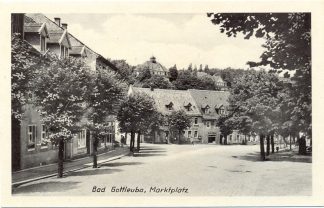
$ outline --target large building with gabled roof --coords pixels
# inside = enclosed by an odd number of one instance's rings
[[[168,76],[168,69],[162,65],[162,64],[157,61],[156,57],[152,56],[150,59],[142,64],[138,65],[135,69],[136,72],[137,70],[138,74],[140,70],[147,68],[150,70],[151,75],[158,75],[166,77]]]
[[[26,44],[30,45],[34,53],[39,56],[44,55],[48,52],[54,53],[58,58],[62,59],[70,57],[79,58],[83,59],[90,70],[104,69],[109,70],[116,71],[117,69],[109,60],[93,50],[74,36],[68,32],[67,23],[61,23],[61,19],[57,17],[52,20],[40,13],[28,13],[24,14],[12,14],[12,33],[20,33],[22,38]],[[13,123],[19,134],[12,134],[12,144],[13,148],[12,155],[13,160],[16,161],[13,165],[13,170],[18,170],[36,166],[49,164],[57,161],[57,154],[58,148],[46,141],[47,134],[46,126],[41,122],[41,118],[34,106],[26,104],[24,117],[20,123]],[[75,135],[71,142],[65,144],[65,153],[64,157],[67,159],[87,156],[93,152],[92,137],[89,129],[84,129]],[[116,131],[112,130],[107,137],[99,142],[98,152],[112,149]],[[114,116],[109,116],[109,123],[112,125],[111,129],[115,129],[115,123],[113,119]]]
[[[130,96],[135,93],[145,93],[154,99],[157,110],[165,116],[170,115],[172,112],[182,110],[191,118],[191,127],[185,130],[181,138],[182,142],[185,143],[193,141],[203,143],[210,143],[219,144],[223,138],[223,136],[216,124],[216,120],[223,115],[227,115],[230,111],[228,99],[230,93],[226,91],[194,90],[196,89],[182,90],[159,89],[141,88],[130,86],[129,88],[128,95]],[[175,142],[176,137],[168,126],[161,126],[159,131],[155,132],[152,139],[152,135],[148,135],[143,139],[149,142],[153,142],[153,138],[155,143]],[[227,139],[228,143],[240,143],[242,140],[242,136],[235,130],[232,135],[228,135]]]

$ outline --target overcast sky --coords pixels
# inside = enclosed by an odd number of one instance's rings
[[[261,46],[265,40],[253,38],[246,40],[241,36],[234,38],[230,38],[220,32],[218,27],[212,24],[205,14],[46,14],[51,20],[55,17],[60,17],[62,23],[68,23],[68,31],[97,52],[105,57],[113,59],[124,59],[132,65],[140,64],[146,61],[153,55],[158,59],[156,60],[168,68],[176,64],[178,68],[187,68],[190,63],[199,67],[200,64],[208,64],[210,68],[214,67],[223,68],[229,67],[238,68],[247,68],[246,61],[259,61],[259,57],[264,49]]]

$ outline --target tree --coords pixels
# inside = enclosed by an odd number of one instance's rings
[[[191,119],[186,114],[183,110],[179,110],[181,111],[176,111],[172,112],[172,113],[168,118],[168,123],[171,129],[177,130],[178,132],[178,144],[180,144],[180,138],[182,131],[191,126]]]
[[[215,90],[215,85],[213,80],[210,76],[200,77],[194,76],[191,72],[187,71],[184,71],[179,73],[178,79],[174,82],[173,83],[176,89],[181,90],[193,89],[210,90]]]
[[[24,112],[23,108],[30,100],[30,96],[33,89],[33,81],[37,76],[39,68],[44,64],[44,60],[39,52],[26,42],[22,40],[19,34],[13,34],[11,38],[11,106],[11,114],[13,118],[20,120]]]
[[[224,140],[223,141],[221,137],[221,139],[220,143],[226,145],[227,143],[227,136],[231,134],[235,128],[234,121],[231,117],[232,116],[224,115],[224,116],[220,116],[216,121],[217,125],[219,128],[222,136],[223,136]]]
[[[191,72],[193,70],[192,65],[192,63],[190,63],[187,70]]]
[[[86,125],[92,133],[94,139],[93,144],[93,167],[97,169],[97,150],[99,138],[106,135],[110,129],[107,123],[107,116],[117,113],[117,107],[121,102],[123,100],[126,93],[126,84],[121,81],[117,79],[117,75],[116,73],[101,69],[97,69],[92,79],[94,80],[92,92],[86,101],[89,109],[87,116],[88,120]]]
[[[209,72],[209,68],[208,65],[205,65],[204,70],[204,72],[208,73]],[[199,68],[199,72],[202,72],[203,71],[202,68]]]
[[[133,86],[137,86],[145,88],[152,88],[165,89],[169,89],[173,88],[172,84],[170,83],[168,79],[160,75],[152,75],[151,78],[143,80],[141,83],[137,83]]]
[[[296,72],[292,78],[293,81],[291,91],[291,99],[289,99],[291,109],[293,109],[290,113],[290,117],[295,126],[299,127],[297,131],[305,132],[306,134],[311,135],[311,119],[312,115],[311,106],[311,23],[311,17],[310,13],[239,13],[235,14],[223,13],[208,13],[207,16],[211,17],[211,21],[215,24],[219,25],[221,32],[225,32],[229,36],[235,36],[239,33],[243,33],[248,40],[252,35],[259,38],[265,38],[267,42],[263,45],[266,50],[261,54],[261,62],[247,62],[251,67],[268,65],[280,74],[284,68]],[[300,148],[306,148],[301,145]]]
[[[146,94],[140,93],[134,93],[125,99],[121,104],[117,115],[117,119],[119,122],[119,127],[122,132],[131,132],[130,152],[134,152],[135,132],[140,134],[142,130],[148,127],[148,123],[152,122],[153,116],[156,112],[154,100]]]
[[[170,75],[169,79],[171,83],[172,82],[176,80],[178,76],[178,73],[177,66],[175,65],[169,69],[169,77]]]
[[[282,89],[282,85],[278,78],[275,74],[267,72],[263,70],[259,71],[250,70],[240,78],[236,78],[233,82],[231,90],[231,94],[229,99],[231,106],[234,106],[234,110],[233,115],[240,117],[244,116],[247,121],[241,120],[248,124],[247,128],[251,128],[251,131],[260,135],[260,151],[261,160],[265,160],[264,143],[264,139],[265,137],[269,138],[278,128],[280,121],[280,105],[282,101],[280,95]]]
[[[79,123],[85,111],[84,104],[91,91],[91,85],[92,81],[89,69],[85,65],[83,61],[79,59],[70,58],[66,59],[58,59],[54,56],[50,56],[50,62],[40,69],[37,77],[34,81],[34,88],[33,92],[35,96],[33,102],[38,108],[43,122],[46,126],[49,132],[49,138],[52,143],[59,146],[58,157],[58,177],[63,177],[63,166],[64,144],[67,140],[71,139],[78,130],[76,124]]]
[[[127,60],[111,60],[112,63],[118,68],[117,73],[117,78],[120,80],[124,80],[129,84],[134,84],[136,80],[135,79],[134,71],[134,67],[130,65],[125,61]]]
[[[149,79],[153,76],[152,75],[149,68],[146,66],[140,66],[140,68],[138,68],[138,74],[136,78],[137,82],[142,82],[147,79]]]

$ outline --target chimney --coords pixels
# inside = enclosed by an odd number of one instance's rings
[[[59,26],[61,26],[60,23],[61,19],[59,17],[55,17],[54,19],[55,23]]]
[[[67,29],[68,24],[66,23],[62,23],[62,26],[66,31]]]

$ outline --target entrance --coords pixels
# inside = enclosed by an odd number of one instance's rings
[[[208,143],[214,143],[216,140],[216,136],[208,136]]]

